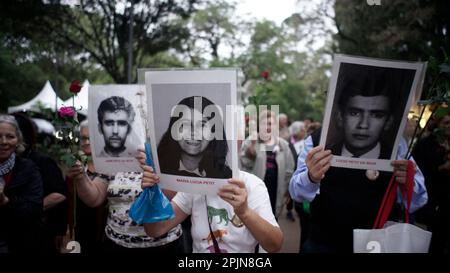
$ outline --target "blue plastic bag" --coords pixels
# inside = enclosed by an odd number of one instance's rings
[[[131,219],[139,225],[146,223],[152,223],[172,219],[175,217],[174,212],[169,200],[165,196],[160,189],[159,185],[155,185],[152,187],[144,189],[140,195],[135,201],[132,205],[129,211],[129,215]],[[154,168],[151,150],[149,144],[145,142],[146,164]]]

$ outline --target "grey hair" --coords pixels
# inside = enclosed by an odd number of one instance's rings
[[[16,135],[16,136],[18,139],[18,144],[17,144],[15,152],[19,155],[25,151],[25,148],[23,140],[23,135],[17,122],[14,116],[10,115],[2,114],[0,114],[0,123],[5,123],[9,124],[14,127]]]
[[[284,113],[279,113],[278,118],[281,119],[279,118],[284,118],[288,119],[288,116]]]
[[[294,122],[293,122],[289,128],[289,131],[291,135],[295,135],[299,133],[300,133],[300,132],[305,126],[304,127],[304,122],[300,121],[296,121]]]
[[[88,119],[86,119],[82,121],[79,125],[79,129],[81,132],[81,129],[86,128],[88,128]]]

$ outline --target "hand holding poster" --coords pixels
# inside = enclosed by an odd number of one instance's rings
[[[149,117],[152,150],[155,156],[154,160],[156,173],[160,174],[160,187],[172,190],[195,193],[216,194],[220,186],[224,185],[233,174],[237,174],[237,150],[233,127],[235,118],[233,111],[227,111],[231,105],[236,105],[236,70],[201,70],[189,71],[178,70],[176,71],[154,71],[146,72],[146,85],[150,118]]]
[[[416,63],[402,62],[336,55],[333,66],[333,74],[330,82],[322,133],[320,143],[326,149],[330,149],[334,155],[331,164],[333,166],[350,168],[392,171],[390,161],[396,159],[398,145],[406,124],[406,118],[416,91],[421,81],[423,63]]]

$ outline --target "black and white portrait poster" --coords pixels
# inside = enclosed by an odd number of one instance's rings
[[[89,104],[88,113],[90,140],[93,160],[96,167],[96,171],[100,173],[113,174],[120,172],[142,171],[139,163],[135,157],[139,147],[143,148],[145,140],[145,128],[142,117],[142,110],[145,109],[145,85],[90,85],[89,90]]]
[[[335,55],[328,93],[320,144],[333,152],[332,166],[360,169],[392,171],[390,161],[396,159],[399,142],[404,130],[409,109],[421,82],[423,63],[404,62],[347,56],[343,55]]]
[[[236,111],[231,108],[236,105],[237,83],[237,71],[233,69],[216,70],[187,70],[155,71],[145,72],[145,78],[147,94],[151,145],[156,172],[160,175],[160,186],[167,189],[177,191],[215,195],[220,187],[227,183],[228,179],[238,174],[237,155],[237,144],[234,127]]]

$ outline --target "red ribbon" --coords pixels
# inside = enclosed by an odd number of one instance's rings
[[[12,178],[12,172],[10,172],[4,175],[5,184],[5,187],[9,184]]]
[[[391,212],[394,203],[396,199],[397,188],[400,186],[400,190],[403,197],[406,201],[405,218],[405,222],[409,224],[409,211],[411,203],[414,184],[415,167],[413,161],[408,161],[406,183],[399,185],[395,178],[395,174],[393,174],[390,181],[384,196],[373,227],[375,229],[381,229],[385,224]]]

